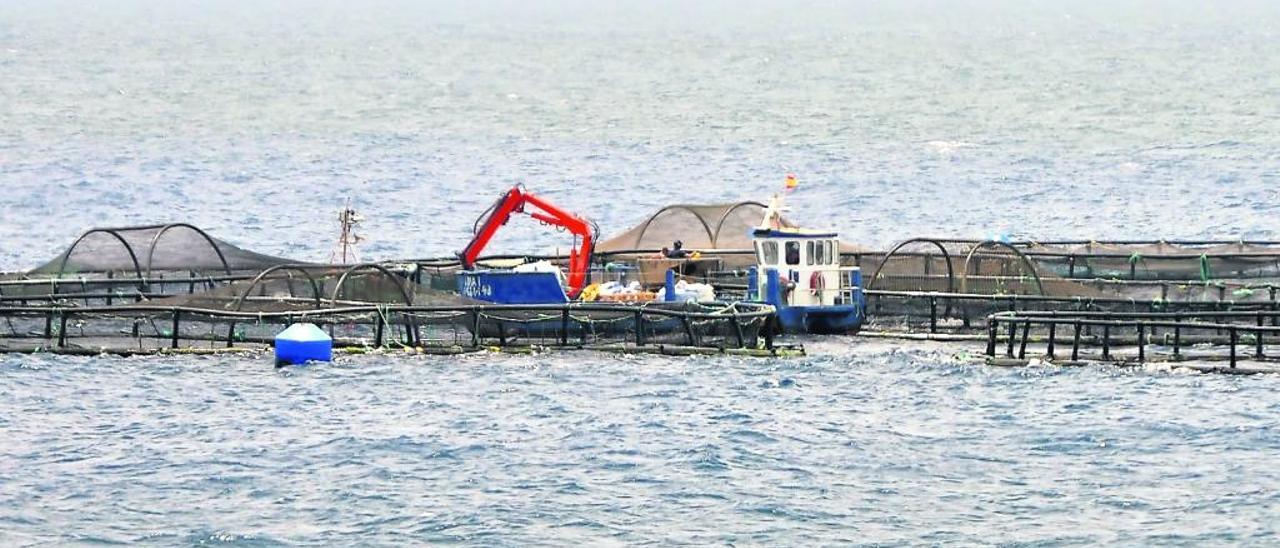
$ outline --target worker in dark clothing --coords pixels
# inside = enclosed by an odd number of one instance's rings
[[[665,251],[665,257],[673,259],[680,259],[689,257],[690,253],[686,250],[684,250],[682,241],[676,240],[671,249]]]

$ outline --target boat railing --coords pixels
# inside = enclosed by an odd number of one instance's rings
[[[839,282],[837,288],[824,288],[818,291],[819,300],[825,299],[827,291],[835,291],[834,304],[838,306],[856,305],[862,302],[861,292],[862,288],[861,273],[860,268],[842,266],[834,269],[839,274],[837,278]]]

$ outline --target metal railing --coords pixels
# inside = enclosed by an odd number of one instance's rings
[[[1226,312],[1254,313],[1259,311],[1280,313],[1280,303],[1274,292],[1270,292],[1267,300],[1236,301],[1232,300],[1206,300],[1182,301],[1167,299],[1140,299],[1027,295],[1002,295],[934,292],[866,290],[868,313],[871,318],[896,318],[912,320],[921,325],[927,325],[930,333],[940,333],[942,320],[959,320],[962,324],[952,329],[973,329],[973,319],[980,320],[988,315],[1001,312],[1044,313],[1126,313],[1154,314],[1176,312],[1211,314]]]
[[[986,356],[994,358],[1002,341],[1006,358],[1026,359],[1028,345],[1035,333],[1037,339],[1045,344],[1045,356],[1054,359],[1059,348],[1069,345],[1071,361],[1079,361],[1083,346],[1100,347],[1102,361],[1117,360],[1113,350],[1120,346],[1133,346],[1137,348],[1136,361],[1142,363],[1148,361],[1148,345],[1158,344],[1169,348],[1174,359],[1181,358],[1189,345],[1213,345],[1226,348],[1230,368],[1235,369],[1241,358],[1241,347],[1253,346],[1252,358],[1260,361],[1272,358],[1266,353],[1267,341],[1280,343],[1280,311],[1253,311],[1179,312],[1149,313],[1044,311],[1036,312],[1002,312],[988,316]]]

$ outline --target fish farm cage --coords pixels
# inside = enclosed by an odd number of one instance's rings
[[[986,316],[1002,312],[1050,311],[1136,313],[1276,310],[1280,275],[1280,242],[1164,241],[1067,241],[1029,242],[918,238],[904,241],[883,252],[860,252],[843,255],[842,262],[863,267],[871,330],[937,334],[982,332]]]
[[[1248,311],[1277,309],[1280,285],[1280,242],[1200,242],[1090,241],[1014,242],[950,239],[916,238],[894,245],[887,251],[843,251],[840,263],[863,269],[868,320],[864,331],[904,335],[935,335],[939,338],[981,338],[987,315],[1010,311],[1090,311],[1101,312]],[[686,274],[685,278],[712,284],[727,300],[747,297],[748,269],[752,250],[714,250],[703,255],[737,267]]]
[[[456,259],[338,265],[302,263],[245,250],[212,237],[190,224],[94,229],[85,233],[59,256],[32,271],[0,275],[0,351],[23,352],[42,350],[73,353],[134,353],[265,348],[282,329],[295,322],[313,322],[331,333],[337,348],[406,348],[432,352],[458,352],[484,348],[575,347],[625,351],[678,353],[729,352],[773,354],[781,347],[773,345],[773,308],[753,303],[659,303],[637,304],[574,303],[551,305],[499,305],[467,299],[456,292]]]
[[[512,305],[426,306],[350,304],[329,308],[253,312],[178,306],[134,304],[99,307],[0,307],[0,352],[114,353],[119,354],[156,353],[168,351],[225,351],[229,349],[264,349],[272,344],[274,335],[296,322],[316,323],[331,335],[335,347],[365,349],[400,348],[429,353],[453,353],[492,348],[566,347],[601,350],[681,354],[719,352],[753,355],[777,353],[768,327],[773,318],[772,307],[738,303],[720,306],[684,304],[677,308],[580,304],[560,305]]]
[[[697,259],[664,259],[653,250],[626,247],[650,244],[642,230],[595,254],[594,281],[629,277],[653,285],[667,269],[676,268],[686,280],[712,283],[724,304],[698,305],[651,303],[644,306],[594,303],[509,308],[468,299],[457,293],[458,260],[453,257],[342,265],[303,263],[239,248],[186,223],[90,229],[53,260],[27,272],[0,274],[0,350],[31,350],[37,348],[151,350],[181,348],[236,348],[270,344],[270,336],[293,321],[313,321],[333,333],[339,346],[451,349],[496,346],[614,346],[749,349],[773,346],[771,308],[746,302],[748,273],[755,252],[711,230],[710,248]],[[1006,241],[914,238],[880,252],[842,246],[841,264],[863,268],[868,319],[862,333],[915,338],[987,340],[993,320],[1002,345],[1008,344],[1008,317],[1035,318],[1081,314],[1085,345],[1096,330],[1087,322],[1127,320],[1142,314],[1154,321],[1182,313],[1186,319],[1227,317],[1280,313],[1280,241]],[[506,267],[537,261],[564,262],[563,256],[486,256],[481,266]],[[718,212],[722,220],[758,205],[750,204]]]

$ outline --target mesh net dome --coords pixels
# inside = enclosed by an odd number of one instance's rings
[[[594,249],[599,252],[619,252],[657,250],[671,245],[676,240],[681,240],[686,249],[707,250],[753,250],[752,231],[761,223],[767,206],[754,200],[734,203],[718,204],[680,204],[663,207],[644,221],[617,235],[599,243]],[[841,252],[850,253],[864,251],[863,247],[843,241],[839,243]],[[799,227],[784,217],[780,222],[784,227],[793,228]]]
[[[290,260],[249,251],[213,237],[197,227],[183,223],[174,224],[92,229],[82,235],[61,254],[29,273],[50,275],[103,272],[128,272],[142,276],[151,271],[179,271],[216,272],[261,270],[276,265],[298,263]]]
[[[596,246],[596,251],[609,252],[658,249],[669,246],[676,240],[681,240],[688,249],[748,249],[752,247],[750,232],[762,220],[766,206],[758,202],[747,201],[738,203],[697,205],[693,204],[670,205],[660,209],[643,222],[614,237],[607,239]]]

